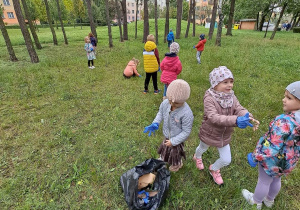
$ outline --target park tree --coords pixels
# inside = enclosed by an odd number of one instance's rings
[[[110,18],[109,11],[109,7],[108,0],[104,0],[107,2],[105,2],[106,14],[106,20],[108,28],[109,43],[109,47],[112,48],[113,46],[112,36],[111,29]]]
[[[2,17],[1,19],[0,17],[0,27],[3,37],[5,41],[6,45],[10,58],[11,61],[14,62],[18,61],[18,60],[16,56],[10,40],[8,33],[6,29],[5,24]],[[3,14],[3,9],[1,4],[0,6],[0,14],[1,18]]]
[[[61,28],[63,33],[65,44],[68,44],[68,42],[64,27],[62,17],[60,6],[59,0],[56,0],[58,13],[59,19],[61,24]]]
[[[212,16],[210,24],[209,34],[209,38],[207,39],[211,40],[213,35],[215,22],[216,20],[216,15],[218,3],[218,0],[214,0],[213,10],[212,12]]]
[[[135,23],[135,39],[137,39],[137,20],[138,10],[139,0],[136,0],[136,10]],[[127,19],[127,14],[126,16],[126,21]]]
[[[288,4],[287,0],[286,2],[285,0],[283,3],[279,17],[275,25],[275,28],[270,38],[270,40],[273,40],[275,36],[276,32],[282,17],[286,8]]]
[[[182,4],[183,6],[183,0],[177,0],[177,18],[176,33],[176,39],[180,39],[181,29],[182,13],[182,8],[183,10]]]
[[[81,30],[82,28],[82,19],[84,18],[86,13],[86,9],[85,9],[83,0],[73,0],[73,8],[75,17],[78,18],[81,26]]]
[[[157,7],[157,0],[154,0],[155,10],[155,16],[154,14],[155,18],[155,33],[156,43],[158,46],[158,24],[157,20],[158,16]]]
[[[36,32],[35,28],[33,24],[29,10],[27,6],[26,0],[22,0],[23,9],[25,14],[25,16],[28,22],[30,30],[32,35],[37,49],[42,49],[42,47],[39,41],[39,39]]]
[[[217,11],[218,9],[219,20],[217,33],[215,45],[217,46],[221,46],[221,42],[222,28],[224,16],[222,10],[222,5],[223,1],[221,0],[219,0],[218,3],[218,7]]]
[[[189,6],[189,2],[185,1],[183,1],[182,10],[182,20],[188,20],[189,16],[189,11],[190,7]]]
[[[31,39],[30,34],[27,28],[24,17],[22,13],[20,2],[19,0],[13,0],[14,10],[15,8],[15,13],[16,13],[20,28],[24,38],[27,50],[31,59],[31,62],[34,63],[38,63],[39,61],[38,55],[37,54],[35,50]]]
[[[195,1],[197,0],[192,0],[193,10],[193,37],[195,37],[195,30],[196,32],[195,27],[196,25],[195,20],[195,16],[196,18],[195,13],[195,5],[196,7],[195,3],[196,5]]]
[[[144,29],[143,42],[146,42],[147,41],[147,37],[149,34],[149,23],[148,8],[148,0],[144,0]]]
[[[188,36],[190,26],[191,18],[192,20],[193,8],[193,1],[190,1],[190,5],[188,17],[187,26],[185,36],[186,39]]]
[[[52,34],[53,40],[54,45],[58,45],[56,34],[52,24],[52,18],[50,12],[49,3],[48,5],[48,0],[44,0],[46,11],[48,23]]]
[[[33,20],[38,20],[36,19],[40,20],[41,23],[47,21],[47,16],[44,0],[31,0],[35,6],[35,10],[31,11],[30,12],[31,15],[35,15],[33,16],[32,17]],[[31,8],[30,6],[29,8]]]
[[[170,1],[168,0],[166,0],[166,11],[165,24],[165,28],[164,39],[164,43],[166,43],[166,39],[167,35],[169,32],[169,11]]]
[[[98,40],[97,36],[96,27],[94,21],[92,9],[91,0],[86,0],[88,14],[90,25],[91,31],[97,40]]]
[[[119,1],[117,0],[115,0],[115,5],[117,13],[117,19],[119,28],[120,36],[120,40],[121,42],[125,41],[123,39],[122,29],[121,16],[119,8]]]
[[[231,0],[230,3],[230,9],[228,22],[227,27],[227,31],[226,35],[232,36],[232,26],[233,22],[234,14],[235,0]]]
[[[127,17],[126,2],[126,0],[122,0],[121,4],[122,8],[123,22],[123,36],[124,40],[128,40],[128,32]],[[137,11],[136,9],[136,13],[137,15]],[[136,18],[137,20],[137,17]]]

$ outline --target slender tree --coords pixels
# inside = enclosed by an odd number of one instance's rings
[[[108,28],[109,43],[109,47],[112,48],[113,46],[112,36],[111,29],[110,21],[109,10],[109,4],[108,0],[105,0],[106,16],[106,20]]]
[[[92,9],[91,4],[91,0],[86,0],[87,6],[88,14],[90,25],[91,30],[96,39],[98,40],[96,29],[95,23],[94,22]]]
[[[0,16],[1,14],[0,21],[0,28],[6,44],[7,48],[10,58],[10,60],[14,62],[18,61],[18,60],[13,49],[8,33],[6,29],[5,24],[2,17],[3,10],[4,9],[0,7]]]
[[[224,16],[222,10],[222,0],[219,0],[218,5],[218,10],[219,20],[217,33],[215,45],[217,46],[221,46],[221,42],[222,28]]]
[[[155,7],[155,33],[156,43],[158,46],[158,27],[157,18],[158,14],[157,9],[157,0],[154,1]]]
[[[166,0],[166,13],[165,28],[164,39],[164,43],[166,43],[166,39],[167,35],[169,32],[169,11],[170,1],[168,0]]]
[[[126,0],[122,0],[121,4],[122,8],[123,20],[123,38],[124,40],[128,40],[128,32],[127,19],[127,15],[126,4]],[[137,10],[136,13],[137,15]]]
[[[54,45],[58,45],[58,43],[55,31],[52,24],[52,18],[50,12],[49,3],[48,5],[48,0],[44,0],[45,5],[46,9],[47,18],[50,29],[52,34],[53,40]]]
[[[232,27],[234,14],[235,0],[231,0],[230,10],[229,15],[228,24],[227,31],[226,35],[232,36]]]
[[[266,4],[266,5],[262,13],[260,23],[259,21],[259,26],[257,30],[260,31],[262,31],[263,25],[265,21],[266,16],[267,16],[270,11],[270,6],[271,6],[270,4]]]
[[[210,25],[209,34],[209,40],[211,40],[213,35],[215,22],[216,20],[216,15],[218,3],[218,0],[214,0],[214,4],[213,8],[211,21]]]
[[[268,29],[270,22],[272,14],[273,14],[274,6],[272,6],[272,7],[269,18],[266,28],[265,35],[264,33],[264,37],[265,39],[268,31]]]
[[[119,4],[118,0],[115,0],[115,6],[117,13],[117,19],[119,28],[120,36],[120,42],[121,42],[125,41],[123,40],[122,29],[121,17],[119,8]]]
[[[13,0],[14,10],[15,8],[15,13],[16,13],[20,28],[22,32],[29,55],[32,63],[38,63],[39,61],[38,55],[37,54],[35,50],[32,42],[31,37],[26,25],[24,17],[22,13],[20,2],[19,0]]]
[[[135,23],[135,39],[137,39],[137,23],[138,9],[139,0],[136,0],[136,10]]]
[[[189,8],[189,12],[187,25],[185,37],[186,39],[188,36],[190,26],[191,18],[192,20],[192,16],[193,10],[192,12],[193,8],[193,1],[188,2],[190,3]]]
[[[176,34],[176,39],[180,39],[181,29],[182,12],[182,7],[183,3],[182,1],[184,0],[177,0],[177,19]]]
[[[192,0],[193,4],[193,37],[195,37],[195,30],[196,32],[195,28],[196,24],[195,19],[196,15],[195,17],[195,0]]]
[[[56,0],[57,5],[58,15],[60,21],[63,34],[65,43],[67,46],[68,42],[67,37],[65,31],[62,19],[62,16],[60,6],[59,0]]]
[[[148,8],[148,4],[147,0],[144,0],[144,31],[143,42],[146,42],[147,38],[147,37],[149,34],[149,21]]]
[[[25,0],[22,0],[22,3],[26,19],[27,19],[31,33],[34,39],[35,43],[37,49],[42,49],[42,47],[39,41],[39,39],[36,33],[35,27],[34,27],[32,19],[30,14]]]
[[[280,22],[281,22],[281,19],[283,15],[288,3],[286,2],[285,1],[281,10],[279,18],[276,24],[272,34],[270,38],[270,40],[273,40],[275,36],[276,32]]]

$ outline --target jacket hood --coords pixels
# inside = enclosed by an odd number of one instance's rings
[[[176,57],[178,55],[175,53],[166,53],[165,56],[168,57]]]
[[[134,60],[133,62],[132,60],[128,62],[130,63],[126,64],[129,66],[135,66]]]
[[[145,44],[144,49],[149,52],[150,51],[154,50],[157,46],[156,45],[155,43],[151,41],[147,41]]]
[[[204,45],[205,44],[207,40],[205,39],[200,41],[203,41]]]

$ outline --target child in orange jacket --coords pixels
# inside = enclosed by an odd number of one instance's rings
[[[142,76],[138,73],[137,68],[138,63],[139,65],[139,60],[134,58],[132,58],[129,62],[124,70],[123,75],[124,77],[128,79],[132,77],[139,76],[137,77],[141,77]]]
[[[198,64],[201,64],[201,59],[200,59],[202,52],[203,52],[205,43],[206,43],[205,34],[201,34],[199,37],[199,41],[197,45],[193,46],[194,50],[196,47],[197,51],[196,58],[198,62]]]

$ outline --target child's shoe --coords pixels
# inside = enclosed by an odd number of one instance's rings
[[[93,69],[96,67],[94,66],[90,67]]]
[[[169,171],[173,172],[177,172],[181,167],[182,169],[183,164],[181,160],[181,163],[179,165],[175,166],[172,165],[169,167]]]
[[[215,171],[211,169],[212,165],[209,166],[209,171],[215,182],[216,183],[219,185],[223,184],[223,180],[220,173],[220,170]]]
[[[269,208],[271,208],[273,206],[274,202],[274,200],[272,201],[269,200],[265,197],[263,201],[264,204]]]
[[[144,90],[143,93],[146,94],[148,93],[148,90]]]
[[[92,67],[90,66],[87,68],[92,69]]]
[[[257,205],[257,209],[261,209],[262,207],[262,203],[255,203],[255,201],[253,199],[253,193],[252,193],[245,189],[243,189],[242,192],[243,197],[244,197],[249,204],[252,205],[256,204]]]
[[[160,93],[160,90],[154,90],[154,94],[156,95],[156,94]]]
[[[204,169],[204,165],[201,158],[196,158],[195,154],[194,153],[193,159],[196,163],[196,167],[200,170],[203,170]]]

